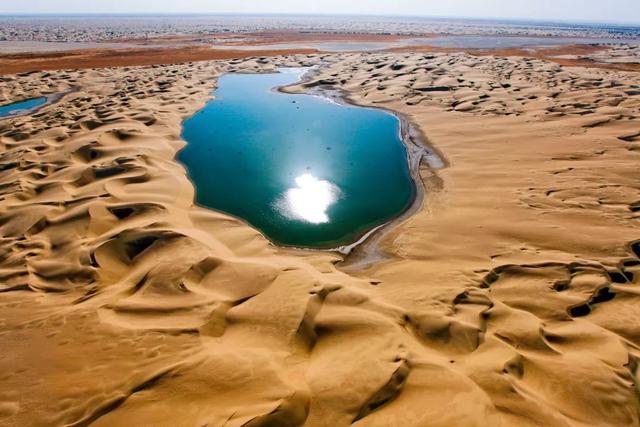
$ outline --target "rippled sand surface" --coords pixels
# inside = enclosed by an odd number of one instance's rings
[[[637,73],[566,67],[537,59],[453,54],[358,53],[352,54],[282,56],[161,66],[42,72],[1,77],[0,102],[77,90],[30,116],[0,122],[0,424],[10,426],[92,425],[367,426],[536,426],[639,425],[637,362],[640,342],[640,258],[638,167],[640,140],[640,92]],[[292,92],[323,85],[342,90],[356,103],[387,108],[408,117],[446,160],[443,169],[420,168],[426,196],[418,212],[397,226],[375,235],[346,259],[333,253],[285,250],[272,246],[255,229],[222,214],[193,206],[194,188],[174,156],[182,146],[181,121],[205,105],[217,77],[228,71],[260,72],[281,66],[323,65],[318,75]]]

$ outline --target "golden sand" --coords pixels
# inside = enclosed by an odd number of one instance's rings
[[[570,68],[533,58],[414,53],[364,53],[254,58],[164,66],[45,72],[1,77],[0,99],[8,100],[78,89],[33,115],[0,122],[0,424],[10,426],[94,425],[101,426],[501,426],[624,426],[640,424],[637,368],[640,340],[639,231],[640,92],[636,73],[586,68]],[[337,254],[279,249],[241,221],[193,205],[194,189],[174,155],[185,143],[179,138],[181,122],[204,105],[218,75],[232,71],[259,72],[290,65],[322,65],[315,79],[329,81],[358,104],[388,108],[409,117],[447,161],[443,169],[420,168],[426,194],[419,210],[410,218],[370,240],[345,261]]]

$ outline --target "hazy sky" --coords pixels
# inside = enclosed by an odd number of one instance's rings
[[[483,18],[487,17],[504,18],[516,18],[565,21],[640,23],[640,0],[0,0],[0,13],[8,14],[15,13],[25,14],[48,13],[236,13],[326,13],[384,15],[410,15]]]

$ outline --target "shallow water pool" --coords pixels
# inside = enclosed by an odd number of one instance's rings
[[[47,102],[47,97],[37,97],[39,98],[34,98],[16,102],[0,106],[0,117],[6,117],[10,116],[19,115],[24,112],[26,112],[43,105]]]

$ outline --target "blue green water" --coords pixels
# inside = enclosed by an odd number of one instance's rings
[[[412,203],[415,189],[410,173],[405,148],[400,138],[400,123],[397,117],[381,110],[342,105],[319,96],[279,93],[274,88],[299,81],[305,69],[283,69],[280,73],[262,74],[227,74],[221,77],[213,100],[183,124],[183,137],[188,143],[178,155],[178,160],[184,164],[196,189],[196,202],[201,205],[229,213],[245,220],[278,244],[300,247],[335,247],[353,242],[369,230],[399,215]]]
[[[0,117],[5,117],[17,114],[27,110],[30,110],[36,107],[43,105],[47,102],[47,97],[40,97],[38,98],[34,98],[5,105],[0,106]]]

